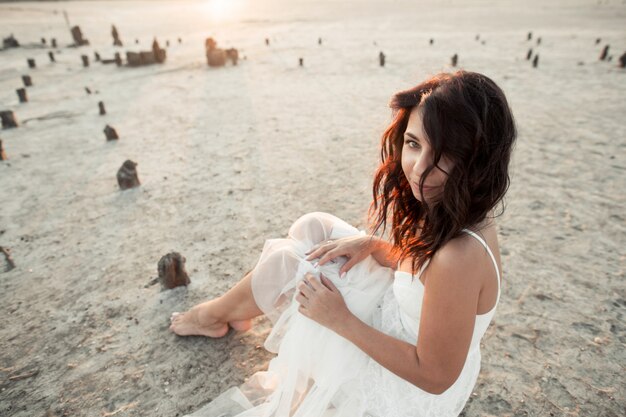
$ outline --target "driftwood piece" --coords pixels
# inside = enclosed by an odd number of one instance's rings
[[[9,37],[3,39],[3,47],[4,49],[13,48],[19,47],[20,45],[18,41],[14,36],[12,33]]]
[[[0,160],[7,160],[8,158],[3,147],[2,141],[0,138]]]
[[[131,188],[138,187],[140,183],[136,169],[137,163],[130,160],[126,160],[119,169],[117,173],[117,179],[119,187],[123,190]]]
[[[28,58],[27,61],[29,68],[36,68],[36,64],[35,59],[31,58]]]
[[[107,141],[120,139],[115,129],[112,127],[108,125],[106,125],[104,131]]]
[[[16,90],[20,103],[24,103],[28,102],[28,99],[27,94],[25,88],[20,88]]]
[[[186,286],[190,284],[190,280],[185,269],[186,258],[177,252],[171,252],[161,258],[158,263],[158,274],[162,289],[171,289],[180,286]]]
[[[83,38],[83,35],[79,26],[75,26],[70,29],[72,30],[71,31],[72,37],[74,41],[74,45],[77,46],[89,45],[89,41],[88,40]]]
[[[27,75],[22,75],[22,80],[25,87],[27,87],[32,86],[32,81],[31,76]]]
[[[208,65],[212,67],[217,67],[224,66],[226,62],[226,54],[224,50],[217,48],[211,50],[207,50],[206,56]]]
[[[56,62],[54,54],[51,50],[50,52],[49,50],[48,55],[51,62]]]
[[[2,122],[2,128],[4,129],[11,128],[15,128],[19,125],[18,124],[15,118],[13,111],[8,110],[4,111],[0,111],[0,118]]]
[[[238,50],[235,48],[230,48],[225,50],[226,57],[232,62],[232,64],[236,66],[238,62],[239,56]]]
[[[7,248],[0,246],[0,252],[4,254],[5,257],[8,264],[8,269],[5,271],[9,271],[15,268],[16,266],[12,258],[10,248]]]
[[[105,107],[103,101],[99,101],[98,103],[99,109],[99,114],[102,115],[106,115],[106,112]]]
[[[606,60],[610,46],[610,45],[607,44],[603,49],[599,58],[599,60],[603,60],[602,61]]]

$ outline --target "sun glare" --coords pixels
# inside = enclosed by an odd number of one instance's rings
[[[235,17],[242,8],[246,0],[206,0],[205,6],[206,5],[205,9],[209,15],[212,20],[227,20]]]

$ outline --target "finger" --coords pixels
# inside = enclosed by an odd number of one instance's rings
[[[328,251],[329,250],[335,246],[333,244],[331,247],[331,243],[325,242],[323,243],[318,244],[312,248],[309,254],[306,259],[307,260],[318,258]]]
[[[308,301],[300,292],[298,292],[295,298],[298,303],[302,306],[303,306],[307,305]]]
[[[305,281],[302,281],[302,282],[298,284],[298,289],[306,298],[310,298],[310,297],[314,291]]]
[[[340,268],[339,273],[340,277],[343,278],[344,278],[344,274],[345,274],[357,263],[355,258],[349,258],[349,260]]]
[[[338,292],[338,290],[337,288],[331,280],[324,276],[320,274],[322,283],[324,285],[330,290],[333,292]]]
[[[333,248],[333,249],[328,251],[322,256],[320,258],[318,262],[318,265],[322,265],[330,260],[342,255],[343,254],[339,251]]]
[[[324,288],[324,287],[317,278],[313,277],[307,279],[313,290],[323,290]]]

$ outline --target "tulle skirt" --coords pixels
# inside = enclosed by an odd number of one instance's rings
[[[347,259],[341,257],[322,266],[314,267],[312,261],[306,261],[306,252],[319,242],[365,233],[329,213],[313,212],[300,217],[291,227],[287,238],[267,240],[252,274],[252,290],[256,303],[273,324],[272,329],[264,343],[266,350],[278,354],[269,363],[267,371],[257,372],[241,385],[227,390],[203,407],[186,417],[352,417],[457,416],[469,396],[467,387],[459,393],[450,390],[442,396],[430,395],[382,367],[349,341],[298,312],[299,303],[295,299],[297,286],[307,272],[317,276],[322,273],[331,280],[341,292],[350,311],[367,324],[396,337],[414,344],[417,340],[402,328],[397,304],[392,291],[393,269],[381,266],[371,255],[352,267],[342,279],[337,273]],[[473,380],[470,391],[480,366],[480,357],[466,363],[467,372]]]

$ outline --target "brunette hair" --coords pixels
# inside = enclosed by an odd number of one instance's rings
[[[393,120],[381,137],[381,163],[374,176],[373,201],[369,209],[368,216],[374,235],[381,227],[384,234],[388,218],[391,217],[391,236],[394,247],[400,254],[400,260],[411,255],[413,273],[423,266],[424,262],[448,241],[460,234],[462,229],[473,226],[484,220],[490,211],[503,199],[510,182],[508,170],[512,150],[517,133],[513,116],[503,92],[491,79],[482,74],[460,70],[453,73],[440,73],[412,88],[395,94],[389,104],[392,109]],[[434,160],[420,177],[420,193],[426,176],[437,166],[443,154],[454,163],[448,175],[440,200],[427,204],[416,199],[402,169],[401,159],[404,136],[411,110],[419,105],[422,116],[423,128],[434,154]]]

